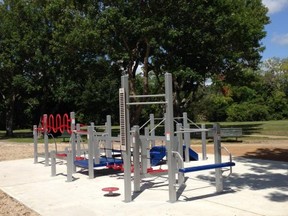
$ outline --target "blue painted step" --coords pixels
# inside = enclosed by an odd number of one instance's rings
[[[163,159],[166,155],[166,147],[164,146],[155,146],[151,148],[150,153],[150,160],[151,166],[156,166],[160,164],[163,160]]]
[[[150,160],[151,166],[156,166],[163,162],[163,159],[166,155],[166,147],[164,146],[155,146],[151,148],[150,153]],[[198,154],[190,148],[189,149],[189,157],[190,161],[194,161],[198,160]],[[186,146],[183,146],[183,151],[184,161],[185,159],[185,153],[184,153]]]
[[[197,153],[193,150],[190,148],[189,149],[189,157],[190,161],[198,161],[199,160],[198,153]],[[185,162],[185,151],[186,147],[187,146],[183,145],[183,158]]]

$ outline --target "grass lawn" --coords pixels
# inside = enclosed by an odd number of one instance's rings
[[[278,121],[266,121],[244,122],[220,122],[221,127],[233,127],[242,128],[243,130],[243,135],[257,135],[261,138],[261,135],[282,136],[287,136],[288,139],[288,120],[280,120]],[[23,129],[21,130],[15,130],[14,132],[14,136],[13,138],[9,138],[5,137],[5,131],[0,131],[0,140],[3,140],[13,142],[24,142],[26,143],[33,142],[33,133],[31,129]],[[64,140],[61,138],[55,138],[55,141],[50,136],[48,141],[52,143],[56,142],[60,142]],[[119,127],[115,126],[113,126],[113,136],[116,136],[115,132],[117,131],[118,132]],[[212,123],[206,123],[208,128],[212,127]],[[39,142],[44,142],[41,140],[39,140]],[[251,139],[256,139],[252,137],[251,137]],[[250,137],[247,138],[250,139]]]
[[[267,121],[247,122],[224,122],[219,124],[223,127],[239,127],[243,129],[243,134],[246,135],[263,135],[282,136],[287,136],[288,138],[288,120],[280,120],[278,121]]]

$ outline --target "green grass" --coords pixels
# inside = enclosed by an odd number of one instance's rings
[[[287,136],[288,139],[288,120],[281,120],[279,121],[266,121],[244,122],[220,122],[221,127],[239,127],[243,129],[243,135],[255,135],[262,136],[260,135],[282,136]],[[24,129],[20,130],[15,130],[14,132],[14,136],[13,138],[9,138],[5,137],[5,131],[0,131],[0,140],[4,140],[10,142],[29,143],[33,142],[33,134],[31,129]],[[115,126],[113,126],[113,136],[116,136],[119,132],[119,127]],[[61,142],[64,140],[61,138],[56,138],[56,143]],[[207,124],[207,128],[212,127],[212,123],[205,123]],[[49,143],[54,143],[53,139],[49,138]],[[250,137],[247,139],[255,139],[255,137]],[[43,142],[43,139],[39,139],[39,142]],[[259,139],[258,136],[257,139]]]
[[[219,124],[223,127],[239,127],[243,129],[243,134],[246,135],[263,135],[282,136],[287,136],[288,138],[288,120],[280,120],[278,121],[267,121],[247,122],[224,122]]]
[[[6,137],[5,134],[6,132],[2,130],[1,132],[0,130],[0,141],[11,142],[28,143],[32,143],[33,141],[33,133],[31,129],[23,129],[19,130],[15,130],[13,131],[14,135],[13,137]],[[61,138],[55,138],[55,142],[53,138],[49,137],[49,143],[59,142],[63,142],[63,139]],[[39,143],[43,143],[44,141],[44,139],[43,138],[39,138],[38,141]],[[68,140],[66,137],[66,141]]]

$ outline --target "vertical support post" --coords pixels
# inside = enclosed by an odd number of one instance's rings
[[[111,140],[112,134],[111,116],[112,115],[107,115],[106,118],[106,124],[105,133],[107,133],[107,136],[105,141],[106,149],[107,147],[106,153],[107,157],[112,157],[112,144]]]
[[[56,153],[53,149],[53,152],[52,150],[50,154],[51,158],[51,176],[56,176]]]
[[[78,133],[76,135],[76,154],[77,156],[81,156],[81,135],[82,134]],[[76,131],[80,131],[80,125],[78,122],[76,125]]]
[[[38,163],[38,132],[37,125],[33,125],[33,133],[34,149],[34,164],[37,163]]]
[[[141,142],[139,135],[139,126],[134,126],[132,130],[133,130],[132,142],[133,144],[133,156],[134,174],[134,191],[140,191],[140,180],[141,182],[140,175],[140,149],[139,144],[140,146]]]
[[[150,135],[152,139],[151,142],[151,147],[154,147],[155,145],[155,130],[151,131],[153,128],[154,130],[155,125],[155,121],[154,114],[150,114]]]
[[[93,131],[94,127],[91,123],[91,126],[88,126],[88,133],[89,137],[88,142],[88,165],[89,179],[93,179],[94,177],[94,135]]]
[[[182,184],[180,183],[184,182],[184,177],[183,173],[178,172],[179,169],[184,167],[182,167],[183,152],[183,134],[181,133],[177,133],[178,141],[178,150],[177,150],[179,154],[177,158],[176,156],[177,163],[176,164],[177,166],[176,167],[178,175],[178,184]],[[182,124],[181,123],[177,123],[176,125],[176,129],[177,131],[181,131]],[[174,153],[173,155],[175,155]],[[180,161],[181,159],[182,161]]]
[[[90,127],[91,125],[91,135],[88,136],[92,136],[91,144],[91,148],[93,152],[92,156],[93,158],[94,163],[99,164],[100,162],[100,142],[97,135],[97,131],[94,130],[95,127],[94,122],[91,122]],[[88,133],[89,135],[89,130]]]
[[[70,118],[71,120],[70,124],[71,136],[71,144],[72,150],[71,148],[72,154],[73,161],[76,157],[76,143],[75,134],[74,132],[76,128],[75,115],[75,113],[74,112],[70,112]],[[74,166],[74,162],[72,165],[73,166],[73,170],[74,172],[76,171],[76,167]]]
[[[74,158],[72,156],[72,152],[70,151],[65,152],[67,153],[67,180],[65,181],[70,182],[74,181],[73,180],[73,178],[72,173],[73,175]]]
[[[119,100],[120,114],[120,131],[122,150],[124,147],[125,151],[123,151],[124,167],[124,202],[131,202],[132,200],[131,178],[131,163],[130,159],[131,159],[130,137],[130,117],[129,108],[126,103],[129,103],[129,84],[128,75],[125,75],[121,77],[121,87],[122,87],[119,92],[119,96],[120,96]],[[123,97],[122,99],[121,95],[122,93]]]
[[[49,146],[48,139],[48,134],[47,119],[47,114],[44,114],[43,117],[43,121],[44,137],[44,144],[45,160],[45,166],[49,166],[49,149],[48,144]]]
[[[185,132],[184,135],[185,151],[185,162],[190,162],[189,152],[190,144],[190,134],[189,132]],[[183,124],[184,130],[190,128],[189,124],[188,123],[188,116],[186,112],[184,112],[183,115]]]
[[[142,173],[147,173],[147,168],[150,167],[151,167],[150,158],[150,149],[148,145],[149,143],[149,128],[147,127],[146,126],[144,130],[145,132],[145,139],[144,143],[142,140],[141,151],[141,159],[142,169]]]
[[[214,150],[215,162],[216,164],[221,163],[221,142],[220,125],[217,123],[216,122],[213,126],[214,134]],[[221,168],[216,168],[215,170],[216,188],[216,192],[222,192],[223,190],[223,179],[222,172]]]
[[[178,141],[178,143],[177,150],[182,158],[183,158],[183,134],[181,133],[177,133]],[[181,123],[177,123],[176,126],[176,131],[181,131],[182,124]]]
[[[169,189],[169,201],[172,202],[176,202],[177,198],[176,193],[176,176],[175,178],[176,172],[176,159],[172,152],[175,150],[174,141],[175,143],[174,136],[173,107],[172,83],[172,75],[166,72],[165,77],[165,90],[166,110],[165,131],[166,140],[167,154],[168,173]]]
[[[207,160],[207,153],[206,149],[207,151],[206,144],[206,131],[202,131],[201,133],[202,147],[202,160]],[[201,124],[201,129],[205,130],[205,124]]]

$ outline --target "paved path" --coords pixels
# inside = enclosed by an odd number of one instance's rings
[[[44,216],[52,216],[59,215],[64,216],[83,215],[87,216],[98,215],[159,215],[214,215],[229,216],[233,215],[240,216],[256,216],[260,215],[277,216],[288,216],[288,163],[235,158],[236,165],[231,176],[225,180],[225,193],[219,194],[215,194],[215,188],[213,184],[214,179],[213,170],[201,171],[187,174],[186,188],[179,196],[179,201],[173,204],[168,202],[168,197],[167,176],[155,177],[143,180],[141,187],[143,191],[134,195],[134,200],[130,203],[123,202],[124,196],[124,189],[123,174],[108,174],[97,172],[95,179],[90,180],[87,175],[79,173],[73,175],[78,179],[70,183],[65,182],[66,178],[63,174],[65,171],[65,165],[58,165],[57,168],[60,174],[55,177],[50,177],[50,167],[46,167],[42,164],[33,164],[33,159],[0,162],[0,188],[5,192],[34,210]],[[104,196],[105,192],[101,190],[105,187],[119,187],[119,196],[109,197]],[[184,166],[191,166],[197,164],[204,164],[211,163],[212,156],[208,161],[192,162]]]

